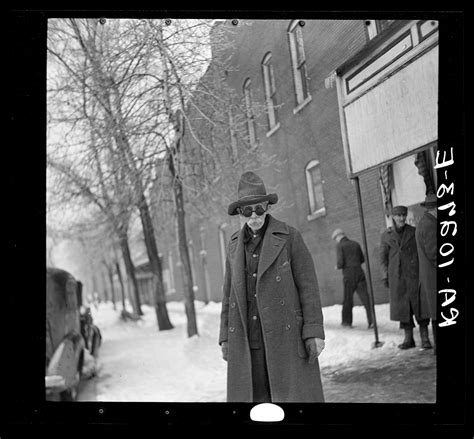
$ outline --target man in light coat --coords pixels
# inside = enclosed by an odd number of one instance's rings
[[[418,252],[419,264],[419,277],[421,294],[425,296],[428,302],[429,308],[429,316],[432,320],[432,326],[435,350],[437,341],[436,325],[437,313],[436,301],[437,295],[437,198],[435,194],[428,194],[425,199],[426,200],[420,204],[426,209],[424,214],[417,225],[415,234]]]
[[[428,335],[429,318],[427,301],[425,295],[420,295],[419,284],[419,274],[418,255],[415,237],[415,228],[406,224],[407,212],[407,206],[394,206],[391,212],[394,227],[390,227],[382,234],[380,248],[380,260],[382,271],[382,279],[390,294],[390,320],[400,321],[400,328],[404,329],[405,335],[404,340],[397,346],[401,349],[408,349],[416,346],[413,334],[414,323],[413,315],[419,325],[422,348],[427,349],[432,348]]]
[[[318,357],[324,348],[324,338],[323,317],[317,279],[313,261],[300,233],[295,229],[269,215],[270,208],[279,200],[277,194],[267,194],[263,181],[254,172],[246,172],[241,177],[238,188],[238,199],[229,205],[228,211],[230,215],[240,215],[241,229],[232,235],[227,250],[219,339],[224,359],[227,363],[227,402],[324,402]]]

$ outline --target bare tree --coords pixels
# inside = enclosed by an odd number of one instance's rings
[[[189,337],[198,333],[194,304],[193,280],[186,234],[186,211],[190,206],[194,214],[206,215],[207,206],[218,206],[217,213],[225,202],[222,194],[228,187],[233,193],[237,177],[243,169],[255,169],[271,162],[274,158],[265,155],[250,141],[247,131],[248,113],[243,102],[226,83],[227,58],[232,49],[229,27],[216,25],[212,20],[174,20],[168,25],[161,20],[109,20],[104,25],[95,20],[53,20],[50,28],[51,40],[48,50],[62,67],[64,81],[54,85],[56,95],[66,99],[62,104],[64,119],[68,124],[71,143],[78,142],[73,151],[88,158],[81,168],[94,175],[93,181],[112,204],[103,203],[106,212],[118,207],[125,209],[125,204],[113,198],[124,199],[120,191],[125,191],[130,203],[138,208],[150,265],[156,280],[155,305],[160,330],[172,327],[167,314],[161,267],[150,207],[157,196],[172,194],[175,212],[178,247],[184,274],[184,298]],[[115,224],[118,236],[124,236],[126,230]],[[76,140],[87,133],[87,142]],[[256,113],[265,111],[263,107],[254,109]],[[162,174],[166,164],[167,175]],[[158,194],[152,190],[161,187]]]
[[[81,94],[81,108],[76,108],[68,101],[71,110],[70,123],[76,118],[74,128],[81,128],[94,136],[95,166],[107,164],[108,168],[100,181],[106,188],[106,180],[115,179],[121,190],[130,189],[130,204],[137,207],[140,214],[147,252],[155,279],[155,306],[159,330],[173,328],[168,316],[157,247],[147,198],[148,176],[152,169],[153,160],[159,152],[156,142],[153,138],[153,131],[159,129],[160,121],[151,115],[157,100],[148,98],[152,93],[156,95],[160,82],[149,70],[148,61],[150,55],[140,21],[118,21],[102,27],[96,20],[58,20],[50,27],[51,43],[48,48],[49,52],[60,64],[69,80],[68,87],[55,89],[71,96]],[[116,224],[116,230],[120,237],[129,276],[135,285],[130,253],[125,246],[126,229],[120,224]],[[79,120],[86,126],[80,127]],[[106,209],[111,206],[102,206]]]

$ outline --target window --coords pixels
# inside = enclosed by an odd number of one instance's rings
[[[294,82],[296,101],[295,113],[307,103],[311,98],[308,91],[306,68],[306,63],[303,40],[302,28],[297,19],[290,24],[288,33],[289,35],[289,42],[291,59]]]
[[[248,132],[249,143],[251,147],[255,147],[257,142],[256,133],[255,120],[253,112],[252,103],[251,82],[249,78],[247,78],[244,83],[243,88],[245,103]]]
[[[367,30],[367,34],[370,41],[372,39],[376,36],[387,29],[396,20],[365,20],[364,22]]]
[[[277,113],[276,107],[277,103],[276,96],[276,90],[273,67],[272,62],[272,57],[271,53],[267,53],[263,59],[262,64],[262,69],[264,85],[264,89],[267,112],[269,134],[278,128]]]
[[[309,203],[310,211],[308,216],[308,220],[314,219],[320,216],[325,215],[326,211],[324,203],[323,186],[323,182],[321,174],[319,161],[313,160],[305,167],[307,186]]]

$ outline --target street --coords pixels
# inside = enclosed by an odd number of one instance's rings
[[[78,401],[217,402],[225,402],[226,376],[226,364],[221,358],[216,338],[220,304],[211,302],[207,305],[198,302],[196,306],[200,325],[200,337],[187,338],[185,332],[186,324],[182,302],[169,303],[168,309],[175,328],[170,331],[157,331],[153,309],[145,306],[143,319],[139,322],[124,322],[119,319],[119,311],[114,311],[109,304],[102,304],[95,313],[94,319],[101,329],[103,337],[96,376],[81,383]],[[376,306],[379,329],[379,339],[384,344],[373,350],[374,333],[362,323],[364,311],[359,307],[354,307],[354,328],[341,328],[339,324],[341,306],[323,307],[326,335],[326,347],[320,357],[321,371],[326,402],[383,403],[434,403],[436,396],[436,357],[431,350],[412,349],[401,350],[396,347],[403,337],[397,323],[388,321],[388,304]]]

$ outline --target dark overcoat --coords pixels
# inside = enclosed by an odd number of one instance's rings
[[[388,278],[389,283],[390,303],[390,319],[396,321],[405,322],[409,322],[411,317],[410,308],[410,303],[413,313],[417,319],[424,319],[429,318],[427,299],[419,293],[419,269],[418,256],[415,235],[415,228],[407,224],[405,227],[400,239],[397,232],[391,227],[383,233],[381,238],[380,255],[380,261],[382,273],[382,278]]]
[[[323,317],[317,279],[313,261],[299,231],[269,215],[269,222],[263,239],[257,273],[257,305],[261,321],[272,402],[324,402],[319,365],[318,361],[310,365],[303,340],[312,337],[324,338]],[[239,231],[232,236],[228,246],[226,264],[219,339],[219,344],[228,341],[227,384],[227,402],[252,402],[253,395],[251,369],[251,358],[247,332],[247,305],[243,233]]]
[[[436,320],[437,316],[436,302],[437,298],[437,219],[426,211],[418,223],[416,230],[416,241],[418,250],[419,264],[419,277],[421,293],[426,297],[429,305],[429,310],[430,318]]]

